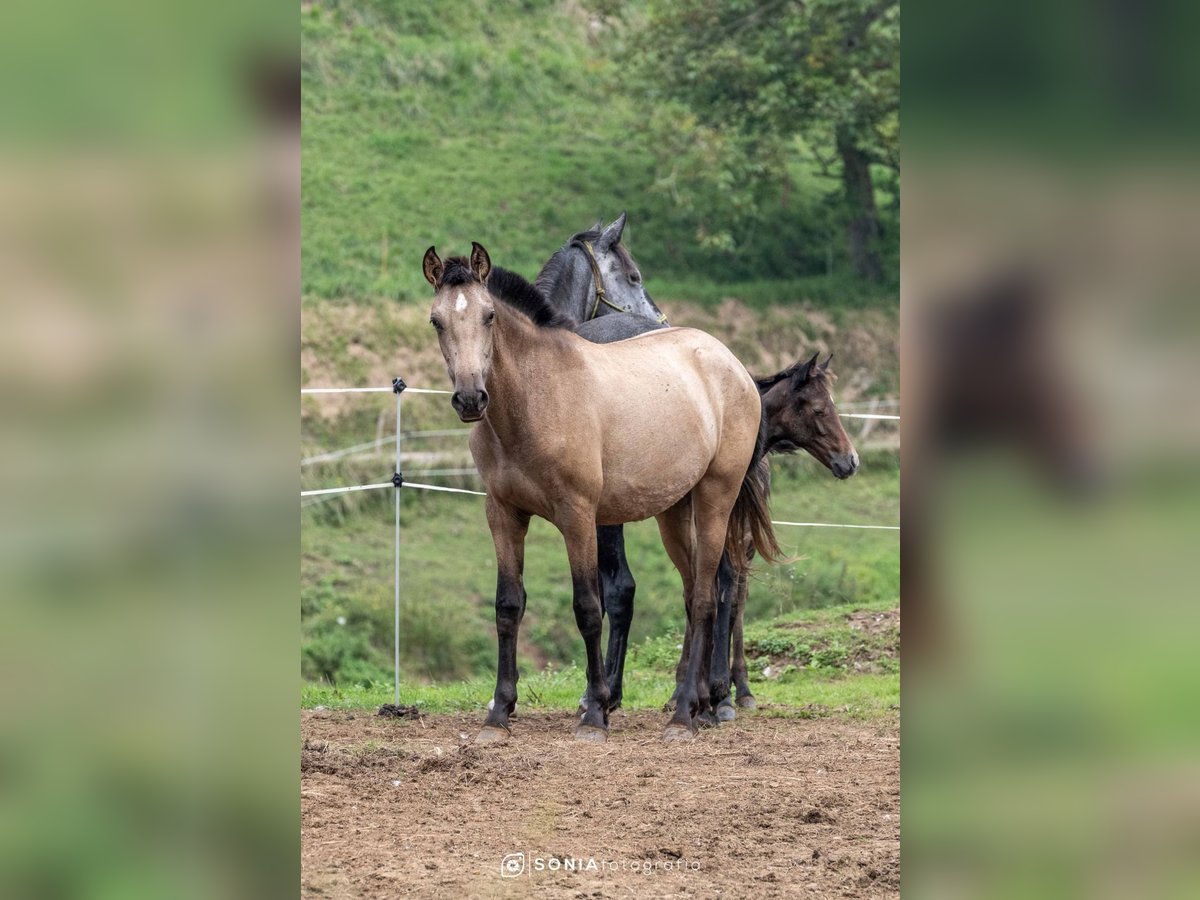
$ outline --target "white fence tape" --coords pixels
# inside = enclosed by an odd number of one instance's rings
[[[323,394],[393,392],[393,387],[363,387],[361,388],[309,388],[301,389],[301,394]],[[898,415],[869,414],[861,413],[839,413],[841,417],[848,418],[885,420],[900,420]],[[446,390],[426,389],[406,387],[404,393],[425,394],[452,395],[451,391]],[[469,432],[470,429],[460,429],[464,432]]]
[[[845,524],[783,521],[772,520],[772,524],[784,526],[891,530],[900,531],[900,526]],[[391,482],[375,484],[305,491],[301,491],[301,498],[305,497],[389,488],[394,487]],[[438,485],[408,482],[404,482],[402,487],[406,488],[482,496],[487,496],[484,492]]]
[[[836,528],[864,529],[883,530],[892,530],[899,531],[901,526],[869,525],[820,523],[780,521],[772,520],[772,524],[786,526],[813,527]]]
[[[390,393],[394,392],[394,387],[383,387],[337,388],[305,388],[300,390],[301,394],[372,393],[379,392]],[[404,393],[425,394],[440,394],[449,395],[454,392],[445,390],[425,389],[406,387]]]

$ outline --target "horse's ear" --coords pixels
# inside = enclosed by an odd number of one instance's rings
[[[482,283],[486,284],[491,270],[491,265],[490,258],[485,248],[477,242],[472,242],[472,249],[470,257],[470,263],[473,271]]]
[[[595,223],[591,226],[590,231],[599,232],[603,229],[603,218],[598,218]]]
[[[439,286],[444,269],[442,262],[437,254],[434,246],[430,246],[425,253],[423,261],[423,272],[425,277],[436,290]]]
[[[827,371],[832,360],[832,354],[830,354],[829,358],[823,363],[818,366],[818,367],[821,372],[825,372]]]
[[[597,242],[599,246],[605,249],[611,248],[619,243],[627,218],[627,212],[622,212],[620,216],[602,232]]]
[[[811,374],[813,367],[817,364],[817,360],[819,356],[819,350],[813,357],[801,365],[798,366],[793,377],[796,388],[801,386],[807,382]]]

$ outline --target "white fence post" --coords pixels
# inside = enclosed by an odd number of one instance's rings
[[[400,703],[400,518],[401,496],[400,489],[403,484],[403,477],[401,473],[401,418],[402,394],[406,387],[402,378],[396,378],[393,382],[393,389],[396,395],[396,430],[395,434],[396,446],[395,468],[393,477],[395,513],[395,593],[394,624],[394,704],[398,707]]]

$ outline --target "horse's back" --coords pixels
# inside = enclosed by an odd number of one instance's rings
[[[594,384],[592,402],[600,415],[605,487],[598,520],[603,524],[653,516],[681,498],[708,474],[739,480],[745,475],[758,433],[760,405],[754,380],[727,347],[711,335],[694,329],[670,328],[616,343],[592,346],[586,355]]]
[[[680,326],[643,332],[617,342],[598,345],[587,352],[598,361],[598,368],[619,378],[621,390],[639,394],[648,387],[653,394],[655,387],[669,389],[674,382],[702,385],[712,400],[732,399],[736,402],[747,398],[756,399],[758,395],[753,379],[735,356],[721,341],[704,331]]]
[[[619,314],[602,316],[588,321],[577,327],[575,333],[592,343],[605,344],[632,339],[657,330],[663,330],[670,326],[645,317],[631,314]]]

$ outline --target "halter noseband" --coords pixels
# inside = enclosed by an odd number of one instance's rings
[[[628,313],[628,309],[618,306],[607,299],[600,269],[590,242],[585,240],[579,240],[574,244],[581,247],[585,252],[593,275],[595,290],[595,300],[588,321],[596,318],[601,303],[619,312]],[[667,315],[660,311],[657,320],[661,324],[667,323]]]

